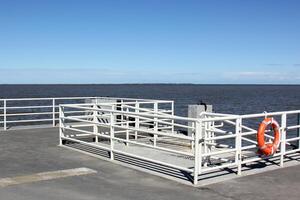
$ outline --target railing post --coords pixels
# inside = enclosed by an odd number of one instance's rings
[[[154,117],[154,131],[157,132],[158,130],[158,121],[157,123],[158,118],[156,117]],[[158,115],[158,104],[156,101],[154,104],[154,111],[155,115]],[[158,138],[157,134],[154,134],[154,139],[153,144],[155,148],[157,145],[157,136]]]
[[[55,98],[53,98],[52,101],[52,111],[53,115],[52,113],[53,121],[53,126],[54,128],[56,124],[55,121],[56,123],[55,116],[56,118],[55,110],[56,112],[55,103]]]
[[[121,125],[122,126],[124,126],[123,121],[124,123],[124,114],[123,113],[120,115]],[[121,104],[120,108],[122,112],[124,111],[124,101],[125,100],[121,99]]]
[[[297,118],[298,118],[297,121],[297,125],[300,125],[300,113],[298,113]],[[300,137],[300,128],[298,128],[297,131],[297,137]],[[300,149],[300,140],[298,140],[298,143],[297,148]]]
[[[242,144],[242,139],[241,135],[242,131],[242,120],[243,119],[239,118],[237,119],[236,120],[236,128],[235,132],[236,136],[235,141],[235,148],[236,150],[235,161],[237,165],[237,175],[241,175],[242,169],[241,161],[242,155],[242,150],[241,152]]]
[[[126,119],[126,141],[129,141],[129,128],[128,130],[129,126],[129,117],[126,117],[127,121]],[[129,112],[129,108],[128,109],[127,107],[126,112]],[[128,144],[130,143],[126,142],[126,146],[130,145]]]
[[[202,162],[202,143],[200,143],[200,138],[202,138],[202,121],[198,121],[194,123],[195,125],[195,133],[194,142],[195,146],[194,151],[194,166],[193,179],[193,184],[196,185],[198,184],[198,176],[200,172],[201,174]]]
[[[97,114],[98,116],[98,111],[94,110],[93,113],[93,121],[94,123],[93,128],[93,132],[95,136],[95,142],[98,143],[98,132],[99,134],[98,128],[98,124],[97,126],[98,121],[98,117]],[[95,104],[93,106],[94,109],[97,109],[97,104],[95,101]]]
[[[59,144],[60,146],[63,145],[62,138],[64,135],[64,110],[62,106],[59,106]]]
[[[140,123],[139,120],[140,122],[138,114],[135,118],[135,128],[138,129],[139,129],[139,125],[140,127],[139,123]],[[137,113],[139,113],[139,106],[140,108],[138,101],[136,101],[135,106],[136,110],[134,111]],[[135,131],[135,140],[139,139],[138,138],[138,131]]]
[[[280,156],[280,166],[283,167],[285,153],[286,147],[286,123],[287,115],[285,112],[283,115],[282,113],[281,120],[281,139]]]
[[[191,145],[191,150],[194,151],[195,145],[195,138],[196,128],[196,124],[197,123],[193,122],[188,126],[194,127],[195,128],[194,131],[191,136],[193,139],[193,141],[192,139],[190,143]]]
[[[171,115],[174,116],[174,101],[172,101],[171,106]],[[174,119],[172,119],[171,122],[172,125],[171,132],[174,133]]]
[[[202,136],[203,134],[204,138],[208,138],[210,137],[207,131],[205,130],[207,130],[211,127],[209,127],[209,122],[205,122],[204,125],[202,132]],[[208,146],[207,148],[208,144],[207,146],[208,141],[206,140],[204,140],[203,143],[203,150],[204,154],[207,154],[208,152]],[[205,158],[204,156],[203,165],[205,167],[207,167],[208,161],[209,159],[207,155]],[[204,116],[205,119],[209,117],[205,116]]]
[[[3,119],[4,122],[2,123],[4,123],[3,128],[5,130],[7,130],[7,115],[6,117],[7,111],[7,100],[5,99],[3,103],[4,110],[2,111],[4,112],[3,117],[4,121]]]
[[[202,129],[202,134],[204,137],[205,138],[211,138],[212,136],[212,132],[210,131],[206,131],[209,130],[213,127],[211,127],[211,122],[209,121],[204,123],[204,127]],[[216,141],[212,140],[208,140],[210,141],[204,140],[203,143],[203,147],[202,145],[204,153],[206,154],[211,152],[211,145],[208,145],[208,143],[213,143]],[[207,167],[207,166],[211,159],[211,156],[206,156],[203,161],[203,166],[206,167]],[[200,118],[204,118],[208,119],[210,117],[206,115],[200,115]]]
[[[112,105],[112,110],[110,114],[110,159],[113,160],[114,160],[114,119],[115,121],[114,116],[114,105]]]

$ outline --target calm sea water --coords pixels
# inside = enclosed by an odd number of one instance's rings
[[[145,98],[163,99],[175,101],[175,113],[179,115],[187,115],[187,105],[197,103],[201,100],[209,104],[213,104],[215,113],[216,112],[242,114],[255,113],[266,111],[276,111],[300,109],[300,85],[292,85],[288,86],[284,85],[205,85],[183,84],[124,84],[108,85],[101,84],[97,85],[0,85],[0,98],[38,97],[60,97],[83,96],[99,96],[122,97]]]

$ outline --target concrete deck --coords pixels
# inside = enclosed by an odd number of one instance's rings
[[[68,177],[57,179],[0,187],[0,199],[10,200],[28,199],[33,200],[78,199],[82,200],[105,199],[110,199],[114,200],[123,199],[172,199],[176,200],[189,199],[284,199],[299,199],[300,193],[299,187],[300,183],[300,166],[295,166],[229,180],[219,183],[196,188],[188,186],[129,168],[107,161],[96,158],[57,146],[58,142],[58,131],[55,127],[46,129],[18,130],[12,130],[4,132],[0,132],[0,178],[16,177],[51,171],[62,170],[85,167],[98,171],[94,174]]]

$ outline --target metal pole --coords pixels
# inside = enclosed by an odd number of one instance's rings
[[[99,132],[98,129],[98,125],[95,123],[98,123],[98,119],[97,114],[98,116],[98,111],[94,110],[93,113],[93,119],[94,123],[93,128],[93,132],[95,136],[95,142],[98,143],[98,136],[97,136]],[[97,103],[94,104],[94,109],[97,109]]]
[[[154,119],[154,131],[157,132],[158,130],[158,121],[157,123],[158,118],[156,117]],[[156,101],[154,104],[154,112],[156,116],[158,114],[158,104]],[[157,144],[157,136],[158,138],[157,134],[154,134],[154,138],[153,145],[156,146]]]
[[[199,145],[200,139],[202,136],[202,122],[200,121],[196,122],[195,123],[195,134],[194,145],[195,143],[194,154],[195,158],[194,159],[194,170],[193,174],[194,178],[193,182],[195,186],[196,185],[198,184],[198,176],[200,172],[201,174],[202,160],[202,147],[201,149],[202,143],[200,144]]]
[[[241,136],[242,128],[242,120],[243,119],[239,118],[237,119],[236,120],[236,128],[235,132],[236,136],[235,146],[236,152],[235,161],[237,165],[238,170],[237,171],[237,175],[241,175],[242,169],[241,163],[242,151],[241,152],[242,144],[242,140]]]
[[[202,135],[203,135],[205,139],[208,138],[209,138],[208,132],[205,130],[207,130],[211,127],[209,127],[209,122],[205,122],[203,129]],[[207,154],[208,152],[207,144],[207,140],[204,140],[203,143],[203,148],[204,154]],[[208,157],[206,157],[208,156],[204,157],[203,164],[204,167],[207,167],[208,161]],[[203,117],[206,118],[206,116]]]
[[[193,122],[190,124],[194,127],[195,127],[191,136],[193,139],[194,140],[191,140],[190,144],[191,142],[191,147],[192,151],[194,151],[195,143],[195,139],[196,127],[195,122]]]
[[[172,101],[171,106],[171,115],[174,116],[174,101]],[[174,119],[171,120],[172,125],[171,132],[174,133]]]
[[[121,106],[120,107],[121,111],[124,111],[124,106],[123,103],[124,105],[124,101],[122,98],[121,100]],[[123,123],[125,118],[124,119],[124,114],[121,114],[120,116],[122,124],[121,122],[121,126],[125,126],[124,125]]]
[[[212,122],[206,122],[204,127],[203,130],[202,135],[204,135],[204,138],[211,138],[212,136],[212,132],[210,131],[206,131],[209,130],[213,127],[211,127]],[[205,153],[210,153],[211,151],[212,146],[207,144],[211,143],[215,143],[215,140],[208,140],[210,141],[204,140],[203,144],[204,152]],[[206,158],[205,156],[205,161],[202,162],[204,162],[203,164],[206,168],[209,162],[210,164],[211,158],[211,156],[207,156]],[[200,116],[200,118],[209,118],[209,116],[203,115],[205,116]]]
[[[282,113],[281,120],[281,139],[280,156],[280,166],[283,167],[284,158],[285,154],[286,146],[286,123],[287,115],[285,112],[283,115]]]
[[[300,113],[298,113],[297,118],[298,118],[297,123],[298,121],[297,125],[300,125]],[[298,128],[297,131],[297,137],[300,137],[300,128]],[[300,140],[298,140],[298,150],[300,147]]]
[[[55,113],[55,109],[56,111],[55,106],[55,98],[53,98],[52,101],[52,106],[53,110],[52,108],[53,116],[53,127],[55,127],[55,115],[56,117]]]
[[[135,128],[138,129],[139,129],[139,116],[136,116],[135,119]],[[135,105],[136,109],[135,112],[138,113],[139,113],[139,104],[137,100]],[[138,131],[135,131],[135,140],[139,139],[138,138]]]
[[[114,114],[112,111],[110,114],[110,159],[113,160],[114,160],[114,151],[113,153],[114,147],[114,138],[113,140],[114,136]],[[114,106],[112,106],[112,110],[114,110]]]
[[[63,122],[64,118],[63,120],[64,114],[63,107],[61,106],[59,106],[59,144],[60,146],[63,145],[62,138],[63,134],[64,135],[63,131],[64,133],[64,120]]]
[[[126,141],[129,141],[129,128],[128,130],[129,126],[129,118],[127,115],[126,120],[127,118],[126,123],[126,129],[127,127],[126,132]],[[129,112],[129,108],[127,108],[126,111]],[[126,145],[127,146],[130,144],[127,142]]]
[[[3,103],[4,103],[3,108],[4,106],[4,130],[7,130],[7,115],[6,117],[7,111],[7,103],[6,98]]]

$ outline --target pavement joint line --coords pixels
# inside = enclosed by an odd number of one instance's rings
[[[89,168],[81,167],[83,168],[76,168],[63,170],[51,171],[44,172],[28,175],[12,177],[5,178],[1,178],[0,181],[0,187],[5,187],[9,186],[36,182],[50,180],[64,178],[68,177],[85,175],[97,173],[98,172]]]

